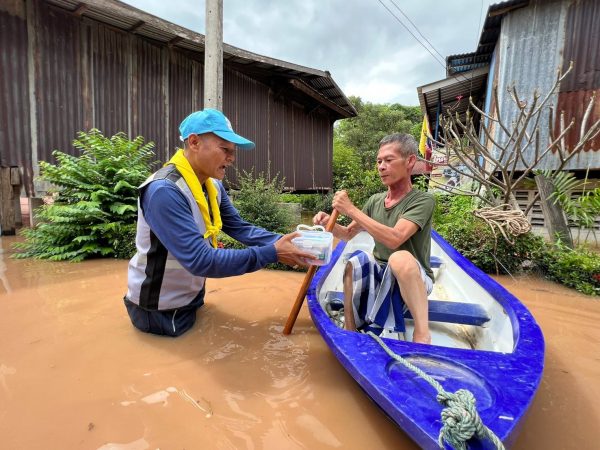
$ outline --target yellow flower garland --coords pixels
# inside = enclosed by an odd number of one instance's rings
[[[216,188],[213,181],[210,177],[205,181],[204,185],[208,194],[214,225],[209,213],[207,200],[202,190],[202,186],[185,155],[183,150],[179,149],[176,154],[164,165],[173,164],[181,174],[192,192],[201,212],[207,230],[203,237],[206,238],[212,237],[212,241],[213,247],[217,248],[217,237],[222,227],[222,223],[220,213]]]

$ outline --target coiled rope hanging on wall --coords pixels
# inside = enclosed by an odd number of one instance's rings
[[[495,237],[497,228],[505,239],[509,244],[514,244],[513,238],[531,231],[531,225],[523,213],[520,209],[513,209],[511,205],[507,204],[502,204],[494,207],[485,207],[474,211],[473,214],[486,222],[490,227]]]

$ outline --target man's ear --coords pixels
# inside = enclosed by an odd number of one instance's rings
[[[410,154],[407,160],[407,164],[411,169],[416,164],[417,160],[417,156],[414,154]]]
[[[195,134],[191,134],[188,138],[187,140],[188,142],[188,148],[194,148],[194,149],[198,148],[201,142],[201,140],[200,136]]]

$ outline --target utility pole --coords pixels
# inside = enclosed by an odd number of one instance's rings
[[[204,78],[204,108],[212,108],[222,111],[223,71],[223,0],[206,0],[206,20],[205,55]]]

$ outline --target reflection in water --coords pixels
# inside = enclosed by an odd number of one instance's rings
[[[165,390],[158,391],[146,396],[141,399],[144,403],[151,404],[162,403],[163,406],[167,406],[168,402],[168,398],[170,394],[177,391],[177,388],[170,387]]]
[[[137,440],[129,443],[124,444],[110,443],[103,445],[97,449],[99,450],[145,450],[151,447],[146,440],[141,438]]]
[[[9,259],[10,239],[2,238],[5,252],[3,272],[12,292],[0,286],[0,425],[1,447],[30,449],[71,448],[130,450],[183,448],[236,449],[328,449],[332,448],[413,449],[417,448],[365,395],[328,350],[303,308],[291,336],[282,336],[282,329],[304,274],[263,271],[235,278],[208,281],[206,305],[199,312],[196,326],[185,335],[176,339],[145,335],[132,328],[121,300],[126,288],[126,261],[98,260],[78,264]],[[500,281],[526,302],[545,331],[547,347],[546,371],[540,388],[515,449],[591,448],[600,438],[600,387],[597,381],[600,377],[600,302],[541,280]]]
[[[9,367],[3,364],[0,364],[0,387],[1,385],[5,394],[5,395],[9,396],[10,394],[10,390],[7,383],[7,375],[15,375],[17,370],[13,367]]]
[[[0,281],[5,292],[8,293],[12,292],[8,278],[7,273],[7,267],[5,261],[4,263],[4,258],[3,239],[4,238],[0,237]]]

